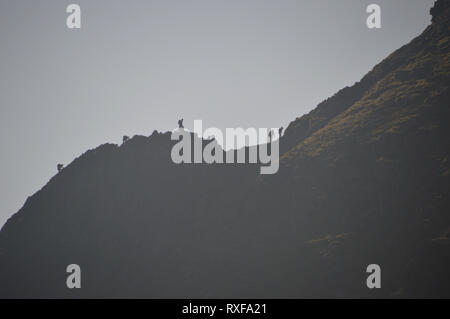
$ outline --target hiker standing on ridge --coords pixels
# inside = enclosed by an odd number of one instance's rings
[[[184,128],[183,124],[183,120],[185,119],[181,119],[178,121],[178,125],[180,129],[183,129]]]

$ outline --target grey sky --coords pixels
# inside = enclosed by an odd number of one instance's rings
[[[178,118],[184,117],[186,127],[192,127],[194,119],[202,119],[204,127],[286,127],[289,122],[314,108],[319,102],[358,80],[386,56],[418,35],[430,22],[429,10],[434,0],[316,0],[312,1],[290,0],[224,0],[94,1],[0,0],[0,124],[1,148],[0,171],[0,226],[23,205],[25,199],[43,186],[55,172],[59,162],[67,164],[86,150],[107,142],[120,143],[122,135],[149,134],[154,130],[165,131],[175,128]],[[65,7],[71,3],[80,4],[82,11],[82,30],[67,30]],[[366,6],[375,2],[382,7],[382,30],[369,30],[366,26]]]

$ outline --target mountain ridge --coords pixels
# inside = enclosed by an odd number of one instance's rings
[[[432,23],[421,35],[390,55],[352,87],[347,87],[317,106],[315,110],[290,123],[280,143],[282,157],[278,175],[260,176],[257,165],[175,165],[170,158],[170,133],[153,133],[150,137],[136,136],[121,145],[105,144],[83,154],[51,179],[49,183],[28,199],[22,209],[10,219],[0,231],[0,297],[147,297],[196,298],[396,297],[450,297],[450,289],[444,284],[449,277],[450,256],[449,179],[450,174],[449,89],[450,78],[449,1],[438,0],[432,10]],[[383,290],[371,291],[365,285],[365,266],[375,262],[383,268]],[[76,291],[65,288],[65,266],[75,262],[83,269],[83,289]]]

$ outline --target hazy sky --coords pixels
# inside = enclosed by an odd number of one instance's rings
[[[0,226],[23,205],[26,198],[45,185],[54,174],[58,163],[68,164],[83,152],[106,142],[119,143],[123,135],[150,135],[153,130],[166,131],[174,128],[179,118],[184,117],[186,127],[193,127],[193,119],[202,119],[204,127],[286,127],[290,121],[313,109],[317,104],[342,88],[353,84],[390,53],[418,35],[430,22],[429,10],[434,0],[218,0],[94,1],[0,0],[0,126],[1,148],[0,171]],[[71,3],[80,4],[82,12],[82,29],[70,31],[66,26],[66,6]],[[370,30],[366,27],[366,6],[375,2],[382,7],[382,29]]]

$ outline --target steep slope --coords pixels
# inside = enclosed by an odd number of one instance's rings
[[[450,165],[449,90],[450,78],[449,1],[439,0],[432,10],[432,24],[417,38],[392,54],[353,86],[342,90],[310,113],[291,123],[281,142],[282,155],[279,174],[260,177],[257,165],[174,165],[170,158],[172,142],[168,133],[134,138],[121,146],[107,144],[83,154],[28,200],[22,209],[10,219],[0,232],[0,297],[286,297],[450,297],[450,214]],[[83,269],[82,290],[66,289],[66,265],[77,263]],[[382,289],[373,291],[366,288],[366,267],[374,262],[382,266]]]
[[[301,117],[292,122],[286,130],[286,139],[283,141],[286,151],[290,149],[309,136],[329,123],[332,119],[346,110],[366,95],[370,90],[374,90],[374,85],[397,72],[398,81],[402,81],[408,79],[408,74],[417,78],[423,78],[431,58],[437,59],[442,58],[446,59],[445,54],[449,44],[446,35],[447,30],[446,11],[448,5],[446,1],[440,1],[431,11],[433,17],[432,21],[433,25],[427,28],[422,35],[392,54],[380,63],[359,82],[355,83],[352,87],[346,87],[330,98],[321,103],[313,110],[308,114]],[[435,80],[441,80],[445,82],[445,67],[440,74],[444,76]],[[424,57],[425,52],[436,55]],[[436,50],[440,50],[440,56],[438,55]],[[440,76],[437,70],[435,76]],[[412,74],[412,67],[416,73]],[[386,80],[382,85],[386,86]],[[422,59],[416,62],[415,59]],[[378,94],[382,91],[378,89]],[[421,63],[417,66],[415,63]]]
[[[449,1],[438,1],[433,11],[433,23],[416,39],[391,55],[376,67],[358,84],[342,91],[309,114],[291,124],[294,132],[298,126],[305,132],[298,143],[282,156],[280,175],[265,179],[267,189],[285,189],[271,202],[284,203],[285,214],[289,215],[285,224],[295,225],[289,235],[285,229],[286,242],[297,241],[300,237],[311,246],[304,249],[314,255],[324,253],[322,260],[308,265],[319,270],[308,285],[310,294],[317,288],[317,293],[336,297],[340,289],[355,296],[367,295],[361,270],[370,263],[383,264],[388,280],[383,290],[384,296],[450,296],[446,283],[450,278],[449,232],[450,228],[449,168],[450,138],[449,120],[450,116]],[[359,98],[361,84],[371,82],[367,79],[376,79]],[[355,91],[358,99],[353,102],[355,96],[344,98],[350,91]],[[331,282],[321,281],[323,274],[329,276]],[[256,197],[264,199],[264,189]],[[304,122],[316,123],[305,128]],[[359,287],[348,283],[360,283]],[[345,106],[344,99],[351,102]],[[294,260],[302,258],[291,255]],[[267,202],[261,207],[270,207]]]

